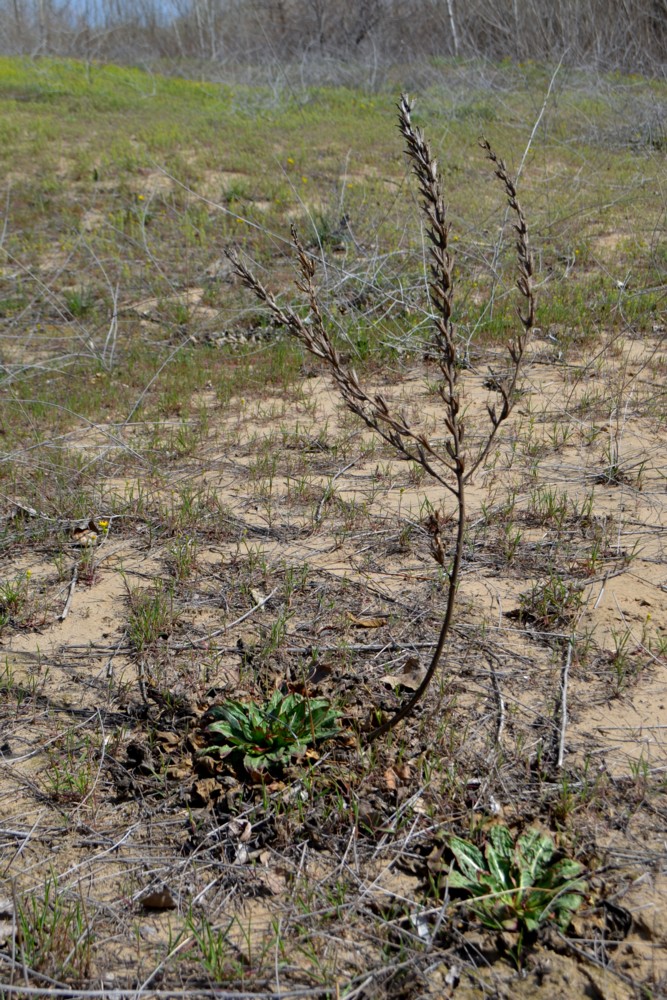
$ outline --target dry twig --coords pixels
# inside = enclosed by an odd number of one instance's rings
[[[68,588],[68,592],[65,604],[62,611],[58,617],[60,621],[64,621],[68,615],[70,610],[78,577],[78,562],[75,561],[72,567],[71,578]]]
[[[562,768],[564,761],[567,724],[567,703],[569,672],[571,663],[574,645],[574,638],[573,636],[568,640],[567,652],[561,676],[561,695],[560,718],[560,729],[559,748],[557,762],[558,768]]]

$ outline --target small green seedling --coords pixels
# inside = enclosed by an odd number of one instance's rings
[[[335,735],[338,731],[337,722],[339,715],[325,698],[308,699],[296,693],[285,695],[277,691],[262,705],[229,700],[212,708],[210,713],[215,721],[206,729],[212,743],[202,752],[208,755],[218,753],[226,756],[235,752],[242,753],[244,766],[250,769],[260,769],[286,760],[304,751],[310,745]]]
[[[551,923],[564,932],[582,901],[587,884],[580,876],[583,869],[579,862],[568,858],[555,859],[556,849],[550,837],[534,829],[525,831],[515,843],[508,828],[500,824],[491,827],[484,854],[471,842],[455,837],[448,838],[458,868],[452,865],[447,880],[449,888],[465,890],[472,898],[470,908],[484,926],[492,930],[517,932],[519,937],[513,955],[519,966],[525,935],[539,931],[541,926]]]

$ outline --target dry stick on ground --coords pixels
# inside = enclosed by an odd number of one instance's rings
[[[72,567],[70,584],[68,586],[68,591],[66,601],[62,611],[58,617],[59,621],[64,621],[68,615],[70,610],[78,577],[78,562],[75,561]]]
[[[574,646],[574,634],[568,640],[566,657],[561,675],[561,693],[560,716],[560,733],[558,754],[557,761],[557,767],[562,769],[564,762],[568,714],[567,713],[567,702],[569,673]]]
[[[309,352],[326,363],[347,407],[396,450],[402,459],[418,463],[437,482],[455,498],[457,510],[454,553],[449,567],[440,538],[440,519],[432,525],[434,555],[446,571],[449,585],[447,602],[439,637],[429,666],[419,687],[393,716],[366,735],[369,741],[377,739],[411,714],[431,683],[451,627],[464,547],[466,484],[488,455],[499,428],[511,413],[519,371],[535,317],[532,261],[525,218],[517,198],[517,192],[505,166],[484,138],[480,143],[504,187],[508,204],[513,214],[519,274],[517,284],[525,306],[518,312],[521,328],[508,348],[512,364],[508,377],[498,384],[498,403],[486,405],[491,428],[473,455],[464,450],[465,424],[462,412],[456,337],[452,321],[453,287],[453,257],[449,248],[449,226],[437,164],[421,130],[412,124],[410,100],[403,94],[399,103],[399,126],[420,190],[430,257],[429,291],[433,310],[433,353],[441,373],[439,392],[444,408],[445,445],[435,444],[418,428],[411,426],[406,415],[391,408],[382,394],[369,395],[362,387],[355,371],[343,362],[324,323],[315,282],[315,262],[302,245],[294,227],[291,232],[298,265],[297,285],[309,304],[309,316],[306,321],[287,305],[282,307],[233,250],[226,252],[237,274],[258,299],[266,305],[276,320],[293,334]]]

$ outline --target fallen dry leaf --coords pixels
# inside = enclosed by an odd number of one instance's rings
[[[407,784],[411,776],[411,770],[408,764],[396,764],[388,768],[384,773],[385,784],[388,791],[395,791],[399,785]]]
[[[155,910],[164,910],[176,908],[176,904],[170,891],[165,885],[161,889],[152,891],[140,899],[140,903],[144,909]]]
[[[166,746],[176,746],[181,742],[182,738],[179,734],[169,731],[158,731],[155,735],[157,741]]]
[[[346,615],[351,624],[363,628],[378,628],[386,624],[387,619],[383,617],[358,617],[348,611]]]
[[[197,758],[195,765],[196,773],[203,778],[212,776],[216,774],[218,761],[209,756],[202,756]]]
[[[265,785],[270,779],[269,771],[262,769],[253,767],[251,764],[246,763],[245,768],[251,780],[254,785]]]
[[[191,795],[191,803],[194,805],[207,805],[213,800],[220,796],[222,792],[222,787],[214,777],[209,778],[204,778],[196,780],[193,784]]]
[[[171,765],[166,770],[166,776],[168,780],[177,781],[185,779],[191,776],[192,771],[189,766],[183,766]]]
[[[70,533],[71,542],[74,546],[83,547],[91,547],[97,544],[99,538],[102,533],[100,528],[92,518],[86,523],[82,522],[72,527]],[[108,526],[108,522],[101,523]]]
[[[323,662],[317,662],[312,673],[307,677],[307,684],[316,685],[329,677],[332,673],[332,669],[331,665]]]
[[[426,672],[421,666],[419,659],[416,657],[409,657],[406,661],[400,674],[394,675],[386,674],[381,679],[382,683],[392,687],[402,687],[409,690],[414,691],[419,687],[423,680]]]
[[[14,921],[0,918],[0,949],[9,948],[13,939],[16,935],[17,928]]]
[[[267,792],[271,793],[281,791],[287,787],[284,781],[273,781],[266,786]]]
[[[250,839],[252,834],[252,824],[246,819],[237,818],[230,820],[228,826],[228,832],[231,837],[243,843],[247,843]]]
[[[237,865],[243,865],[247,863],[250,859],[248,850],[244,844],[239,844],[236,849],[236,851],[233,863]]]

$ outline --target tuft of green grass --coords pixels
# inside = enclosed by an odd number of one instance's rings
[[[583,605],[584,597],[582,586],[578,582],[566,579],[560,572],[552,571],[546,579],[537,582],[527,591],[520,595],[520,611],[522,619],[545,631],[564,627],[570,624]]]
[[[135,589],[129,592],[130,610],[127,623],[128,639],[138,654],[145,651],[171,635],[180,616],[174,606],[174,591],[173,582],[165,584],[159,579],[148,589]]]
[[[8,625],[20,626],[25,619],[29,604],[30,592],[29,583],[31,574],[30,570],[18,574],[12,579],[8,579],[0,584],[0,635]]]
[[[61,979],[85,980],[90,974],[94,940],[94,935],[83,898],[73,899],[59,886],[57,876],[53,873],[45,878],[42,889],[31,893],[27,899],[19,898],[16,916],[17,929],[22,959],[27,968]]]

